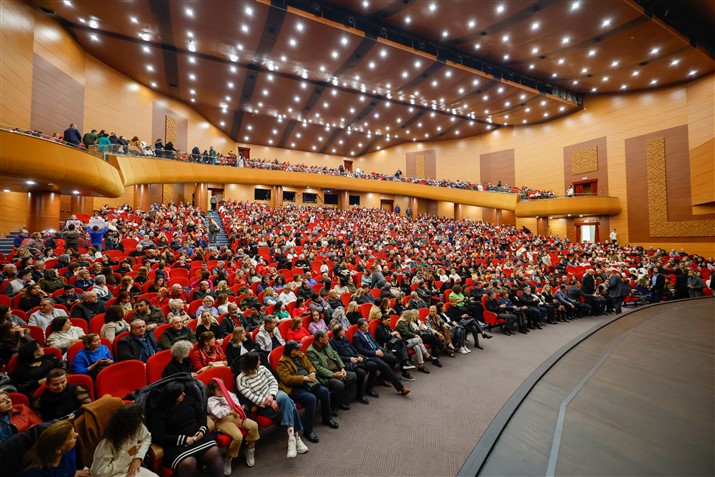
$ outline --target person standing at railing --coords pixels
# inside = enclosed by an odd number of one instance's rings
[[[172,141],[168,141],[164,147],[165,157],[171,159],[175,158],[175,157],[179,152],[174,146]]]
[[[160,137],[155,141],[154,148],[156,157],[164,157],[164,151],[163,153],[164,147],[163,143]]]
[[[192,161],[195,162],[199,162],[201,154],[200,150],[198,146],[199,145],[195,145],[192,150],[191,155]]]
[[[97,130],[92,128],[91,132],[89,132],[85,133],[82,139],[82,141],[88,149],[90,145],[94,145],[97,141],[98,137],[97,136]]]
[[[82,137],[80,131],[76,128],[73,122],[64,132],[63,136],[65,141],[70,144],[77,146],[81,143]]]
[[[217,151],[212,147],[214,146],[210,146],[209,152],[210,160],[210,164],[216,164],[217,155]]]
[[[128,152],[131,154],[136,155],[142,155],[142,152],[141,143],[138,137],[139,136],[134,136],[129,142]]]
[[[108,152],[110,145],[111,147],[111,142],[108,137],[108,136],[105,132],[104,134],[100,134],[97,140],[98,148],[99,152],[104,153]]]

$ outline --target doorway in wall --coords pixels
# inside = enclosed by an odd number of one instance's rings
[[[576,224],[576,235],[580,243],[595,243],[600,242],[599,229],[599,222],[584,222]]]
[[[392,212],[394,208],[394,200],[385,199],[381,199],[380,206],[381,209],[384,210]]]
[[[348,172],[352,172],[353,170],[353,161],[349,160],[344,160],[344,169]]]
[[[594,196],[598,194],[598,179],[590,179],[588,180],[578,181],[573,183],[574,189],[574,195],[578,197],[579,196]]]
[[[209,198],[215,194],[216,195],[218,200],[218,204],[223,200],[224,200],[224,189],[222,188],[208,188],[208,192]]]

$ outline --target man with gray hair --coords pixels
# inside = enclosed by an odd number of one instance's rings
[[[162,378],[181,373],[191,373],[193,377],[196,377],[197,373],[192,372],[191,362],[189,356],[193,348],[192,342],[181,340],[173,344],[171,351],[172,358],[166,366],[162,374]]]
[[[88,291],[83,293],[81,302],[73,307],[71,313],[71,317],[81,318],[87,321],[88,324],[93,317],[99,314],[106,312],[106,305],[104,301],[99,300],[97,293],[93,291]]]
[[[264,319],[264,323],[260,328],[256,336],[256,341],[262,352],[269,353],[276,347],[284,345],[285,342],[277,326],[279,321],[279,319],[273,315],[267,315]]]
[[[147,329],[146,322],[141,319],[134,319],[131,323],[130,332],[117,342],[117,352],[116,361],[122,361],[135,359],[145,362],[160,350],[159,345],[156,338],[152,332],[147,333]]]
[[[170,326],[163,332],[159,341],[160,347],[165,350],[172,348],[174,344],[180,341],[187,341],[191,343],[196,343],[197,340],[195,335],[191,329],[184,325],[184,322],[181,316],[174,316],[170,321]]]
[[[45,297],[40,302],[40,309],[31,315],[28,320],[28,324],[32,326],[38,326],[45,330],[55,318],[62,317],[66,317],[67,315],[65,311],[61,309],[53,307],[54,302],[50,297]]]

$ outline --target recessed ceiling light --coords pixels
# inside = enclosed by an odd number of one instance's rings
[[[31,180],[27,180],[24,182],[28,185],[35,185],[36,183],[35,181]]]
[[[411,24],[411,17],[409,16],[408,15],[405,19],[405,23],[409,24],[410,22]]]
[[[654,79],[650,81],[650,85],[656,85],[658,82],[658,80],[656,79]]]
[[[428,7],[430,12],[434,12],[435,11],[437,7],[436,2],[432,2]]]
[[[151,85],[154,89],[155,88],[157,87],[157,83],[156,82],[152,82]]]
[[[502,40],[502,42],[508,42],[509,40],[509,35],[503,35]]]
[[[670,62],[670,66],[676,66],[680,63],[680,59],[675,59]]]
[[[94,29],[98,29],[99,27],[98,21],[95,19],[90,19],[88,23],[89,26]]]
[[[188,38],[193,38],[194,35],[193,34],[191,31],[187,31],[186,33]]]
[[[229,60],[232,62],[236,62],[240,59],[239,58],[237,55],[233,54],[230,55],[229,56]]]
[[[219,125],[223,127],[225,126],[225,122],[224,121],[220,121]]]
[[[481,44],[480,43],[476,43],[474,46],[475,49],[479,49],[481,48]]]
[[[586,74],[588,72],[588,68],[586,67],[585,67],[581,69],[581,73],[584,74]]]
[[[369,1],[368,0],[364,0],[362,3],[363,7],[368,8],[369,5]]]
[[[565,63],[565,59],[564,58],[561,58],[558,60],[558,64],[561,65]]]
[[[602,82],[607,82],[609,80],[609,76],[605,76],[602,78]]]
[[[579,8],[580,8],[581,2],[579,1],[573,1],[570,8],[571,11],[575,10]]]
[[[91,40],[96,41],[94,42],[98,42],[99,41],[99,37],[95,34],[91,34],[90,36]]]
[[[595,93],[596,91],[597,93],[597,88],[595,87],[594,86],[591,90],[591,92]]]
[[[531,111],[531,108],[527,107],[525,110],[527,113]]]
[[[189,8],[186,8],[185,10],[185,14],[190,17],[192,17],[194,16],[194,12],[193,9]]]
[[[232,73],[236,73],[237,72],[237,68],[235,66],[231,66],[230,69],[230,70]]]
[[[503,58],[506,62],[507,59],[508,61],[510,57],[509,54],[504,54]]]
[[[448,36],[448,31],[446,30],[445,29],[442,33],[442,37],[445,38]]]
[[[603,20],[601,26],[605,28],[606,27],[610,26],[612,21],[610,18],[607,18]]]
[[[468,22],[468,27],[470,28],[474,28],[476,25],[476,20],[473,19]]]
[[[619,60],[614,60],[613,62],[612,60],[611,67],[614,68],[618,67],[620,63]]]
[[[139,22],[138,18],[134,16],[131,16],[130,19],[131,23],[138,24]]]
[[[579,81],[577,80],[573,80],[572,83],[574,85],[578,85],[579,83]]]
[[[192,80],[196,80],[196,75],[192,73],[190,74],[189,75],[189,79]]]
[[[339,55],[339,53],[335,50],[333,51],[332,51],[331,55],[332,57],[337,59]]]
[[[373,62],[370,62],[368,65],[368,66],[370,69],[374,69],[376,66],[377,65]]]
[[[568,44],[570,42],[570,38],[569,36],[565,36],[564,38],[563,36],[561,43],[564,44]]]
[[[194,42],[193,41],[189,41],[188,46],[189,47],[187,47],[189,51],[194,52],[196,51],[196,46]]]
[[[564,110],[565,112],[565,106],[561,106],[559,109],[559,111],[563,112]]]
[[[655,47],[651,49],[650,53],[651,55],[655,55],[659,53],[660,52],[660,48],[659,47]]]
[[[242,24],[241,27],[240,26],[242,32],[247,33],[249,32],[249,28],[248,25],[244,24]]]
[[[537,54],[539,50],[539,48],[540,47],[536,46],[534,47],[533,47],[531,51],[532,51],[532,54]]]
[[[423,63],[419,60],[417,60],[416,62],[415,60],[414,67],[416,68],[420,68],[422,64]]]
[[[505,8],[504,4],[501,4],[497,6],[496,9],[497,14],[500,14],[504,12]]]
[[[635,77],[639,76],[639,72],[638,70],[634,70],[632,73],[632,76]]]
[[[195,89],[190,89],[189,92],[191,95],[195,95],[196,93]]]
[[[295,39],[291,38],[289,41],[290,46],[295,47],[297,45],[297,41]]]
[[[530,70],[532,70],[536,67],[535,66],[534,64],[530,64],[529,67]]]
[[[592,50],[589,50],[588,56],[591,57],[592,57],[596,55],[596,50],[594,49],[590,49]]]
[[[340,41],[343,46],[347,45],[348,43],[348,38],[344,36],[343,36]]]
[[[546,104],[547,104],[545,100],[542,100],[540,103],[541,106],[546,106]]]
[[[697,74],[697,70],[691,70],[690,72],[689,70],[688,76],[692,76],[691,77],[696,75]]]
[[[627,85],[626,84],[622,84],[620,88],[622,90],[623,90],[627,89]]]

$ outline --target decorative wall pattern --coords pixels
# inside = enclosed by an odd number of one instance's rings
[[[420,154],[415,157],[415,166],[416,172],[415,177],[420,178],[426,178],[425,156],[422,154]]]
[[[709,220],[701,220],[672,222],[668,220],[668,205],[665,138],[660,137],[646,142],[646,168],[648,191],[648,208],[650,232],[651,237],[702,237],[715,235],[715,221]]]
[[[572,169],[572,174],[581,174],[598,171],[598,148],[595,146],[577,150],[571,153]]]
[[[177,124],[175,119],[169,116],[165,116],[165,133],[164,135],[166,143],[171,142],[176,144],[177,134]]]
[[[166,204],[174,200],[174,184],[163,184],[162,191],[162,203]]]

